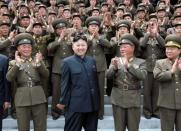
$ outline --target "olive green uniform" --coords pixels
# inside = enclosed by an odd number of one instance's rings
[[[177,68],[175,72],[173,74],[171,71],[174,61],[169,59],[170,58],[166,58],[156,61],[156,63],[153,72],[155,79],[159,81],[159,88],[158,105],[160,110],[161,130],[164,131],[180,131],[181,129],[181,98],[180,100],[181,96],[181,71]],[[181,43],[180,36],[174,35],[168,35],[165,40],[166,44],[165,43],[166,48],[168,47],[177,48],[181,49]]]
[[[40,64],[42,65],[36,68],[32,66],[32,60],[30,59],[31,60],[24,61],[20,67],[17,66],[15,61],[14,60],[10,61],[9,68],[9,70],[7,74],[7,79],[11,82],[15,80],[17,87],[15,95],[15,105],[17,114],[18,124],[18,130],[21,131],[29,131],[30,125],[30,119],[32,118],[34,122],[34,129],[37,131],[45,131],[46,129],[46,101],[47,103],[46,98],[42,85],[40,78],[47,78],[49,74],[49,73],[44,64],[42,63]]]
[[[71,42],[69,38],[64,39],[59,42],[57,37],[56,40],[48,45],[48,51],[52,54],[53,54],[52,72],[51,80],[52,82],[52,116],[56,118],[55,119],[59,117],[61,113],[61,111],[55,106],[59,103],[60,97],[60,91],[61,71],[60,67],[61,67],[62,60],[67,57],[72,55],[73,54]]]

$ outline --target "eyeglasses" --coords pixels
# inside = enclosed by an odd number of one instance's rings
[[[74,36],[73,34],[74,39],[73,37],[73,42],[76,42],[81,39],[85,41],[87,41],[87,38],[83,32],[75,32]]]

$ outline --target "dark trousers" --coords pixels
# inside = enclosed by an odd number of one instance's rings
[[[126,131],[126,127],[128,130],[129,131],[137,131],[139,130],[139,126],[141,114],[141,109],[137,107],[125,108],[123,108],[119,106],[113,104],[112,106],[113,108],[113,115],[114,119],[115,131]]]
[[[61,83],[61,76],[62,75],[58,74],[53,73],[52,76],[52,116],[57,117],[59,117],[61,114],[61,110],[56,107],[57,104],[59,103],[61,91],[61,85],[60,87]]]
[[[105,80],[105,71],[101,71],[103,72],[97,72],[98,77],[98,81],[100,94],[100,106],[99,115],[98,113],[99,117],[103,117],[104,115],[104,94]]]
[[[174,131],[174,127],[175,127],[175,131],[181,131],[181,110],[176,110],[164,108],[160,108],[160,113],[161,127],[161,131]]]
[[[82,126],[83,127],[85,131],[97,131],[98,119],[98,113],[96,112],[81,113],[77,112],[72,112],[69,111],[65,112],[65,124],[64,131],[80,131],[82,130]]]
[[[156,117],[157,119],[159,116],[159,109],[157,105],[158,96],[159,90],[158,86],[158,82],[155,80],[152,72],[148,72],[147,76],[144,82],[144,100],[143,109],[143,113],[146,118]]]
[[[0,131],[2,131],[2,121],[3,117],[2,119],[3,113],[3,108],[4,107],[0,106]]]

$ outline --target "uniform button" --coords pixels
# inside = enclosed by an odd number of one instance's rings
[[[30,76],[28,79],[31,80]]]
[[[177,84],[180,82],[176,81],[176,85]]]
[[[176,91],[179,91],[178,87],[177,89],[176,87]]]
[[[64,52],[63,54],[65,55],[67,53]]]
[[[93,52],[96,52],[96,50],[93,50]]]

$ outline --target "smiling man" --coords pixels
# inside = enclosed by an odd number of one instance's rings
[[[31,34],[25,33],[21,33],[16,36],[14,40],[14,43],[17,49],[17,50],[15,54],[15,60],[10,61],[9,64],[9,69],[6,76],[8,81],[13,82],[17,85],[15,90],[16,90],[14,99],[15,103],[15,106],[17,115],[18,131],[29,131],[30,129],[30,121],[32,118],[34,125],[34,130],[37,131],[46,131],[46,123],[47,119],[46,98],[43,86],[43,81],[40,80],[45,79],[47,79],[49,75],[49,72],[44,63],[42,59],[42,54],[38,52],[34,58],[32,58],[32,49],[35,42]]]
[[[176,35],[168,35],[165,40],[166,44],[165,43],[166,50],[166,54],[167,58],[156,61],[156,63],[155,67],[153,71],[155,79],[156,79],[160,82],[159,85],[159,89],[158,104],[160,113],[161,127],[161,131],[174,131],[174,127],[176,131],[180,131],[181,129],[181,124],[180,126],[181,120],[181,99],[180,101],[181,95],[181,91],[180,87],[181,83],[181,61],[180,57],[181,49],[181,41],[180,36]]]
[[[61,89],[61,95],[60,104],[56,104],[59,109],[65,109],[65,125],[64,130],[67,131],[81,131],[82,127],[87,131],[97,131],[98,118],[99,102],[99,90],[98,86],[95,60],[91,57],[85,55],[88,47],[87,42],[87,38],[83,35],[78,33],[74,35],[72,48],[74,52],[74,55],[69,57],[65,58],[61,67],[62,72]]]

